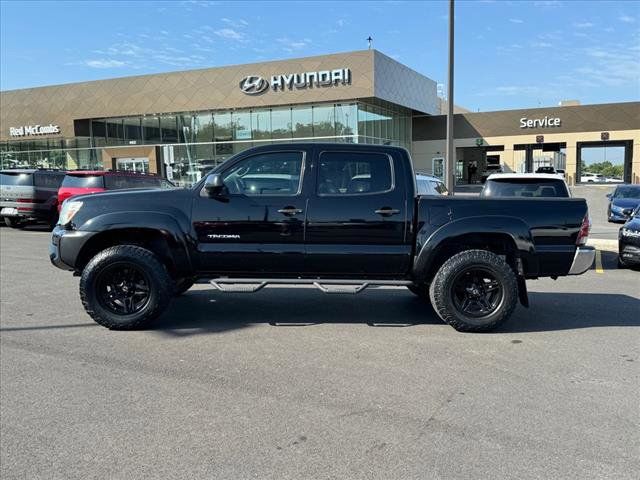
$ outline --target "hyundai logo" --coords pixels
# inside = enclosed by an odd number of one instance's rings
[[[269,86],[269,82],[260,76],[254,75],[249,75],[240,81],[239,85],[242,92],[248,95],[257,95],[263,93]]]

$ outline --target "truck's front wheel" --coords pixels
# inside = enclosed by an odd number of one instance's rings
[[[494,253],[483,250],[469,250],[457,254],[448,259],[437,272],[430,288],[430,295],[433,306],[439,316],[447,323],[459,331],[490,331],[508,319],[517,305],[518,297],[518,288],[515,273],[507,263]]]
[[[119,245],[104,250],[96,255],[84,268],[80,282],[80,294],[83,305],[88,314],[99,324],[111,329],[118,330],[141,328],[146,326],[166,309],[174,291],[174,284],[165,267],[152,251],[133,245]]]

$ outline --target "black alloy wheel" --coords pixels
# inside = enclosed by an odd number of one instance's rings
[[[97,294],[99,302],[104,308],[113,313],[119,315],[129,315],[134,314],[142,310],[148,304],[150,297],[150,292],[149,281],[145,273],[135,265],[131,263],[121,262],[110,265],[101,271],[97,279]]]
[[[429,290],[432,305],[440,318],[458,331],[471,332],[484,332],[494,329],[508,319],[516,307],[518,300],[518,280],[512,267],[501,257],[490,251],[473,249],[460,252],[447,259],[436,273]]]
[[[166,267],[155,253],[145,248],[134,245],[117,245],[106,249],[95,255],[83,269],[79,287],[81,299],[86,312],[99,324],[110,329],[127,330],[146,327],[166,309],[174,293],[175,285]]]
[[[496,277],[489,269],[479,266],[473,266],[464,270],[457,275],[453,282],[453,288],[451,289],[452,299],[454,305],[458,311],[467,316],[475,318],[481,318],[489,316],[499,308],[504,296],[503,287]]]

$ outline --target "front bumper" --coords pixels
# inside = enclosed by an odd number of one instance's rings
[[[569,271],[569,275],[579,275],[585,272],[590,269],[593,264],[595,257],[595,249],[591,247],[580,246],[582,247],[577,247],[571,267]]]
[[[69,271],[76,270],[77,260],[82,249],[88,240],[96,234],[94,232],[71,230],[67,230],[58,225],[52,231],[51,241],[49,244],[49,257],[52,264],[58,268]]]
[[[635,245],[624,244],[620,243],[619,248],[619,256],[621,260],[625,263],[634,264],[640,264],[640,247]]]
[[[608,220],[611,222],[622,222],[622,223],[626,222],[629,218],[630,217],[626,215],[621,213],[613,213],[613,212],[609,214]]]

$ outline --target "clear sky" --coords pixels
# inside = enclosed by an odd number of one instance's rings
[[[392,1],[384,2],[258,2],[160,1],[31,2],[2,0],[0,15],[0,89],[4,90],[123,76],[298,57],[368,48],[365,38],[372,35],[375,48],[443,84],[446,79],[447,45],[447,2]],[[456,103],[476,111],[556,105],[560,99],[580,99],[583,104],[640,100],[640,1],[601,2],[597,1],[456,1]]]

